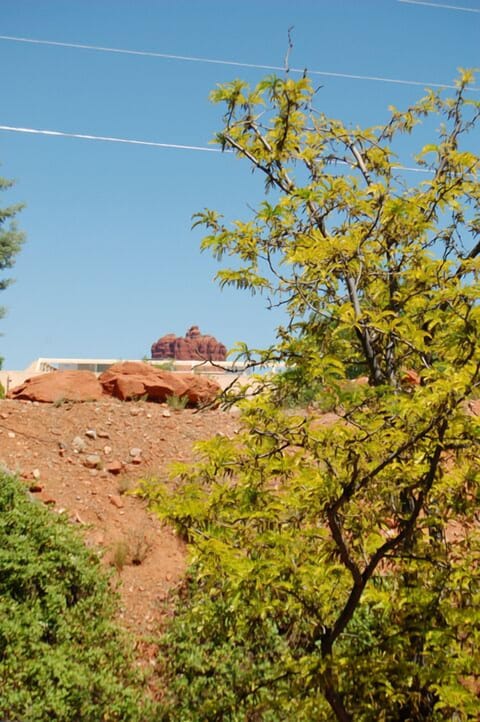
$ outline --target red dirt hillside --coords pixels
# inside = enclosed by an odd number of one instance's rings
[[[116,563],[122,604],[122,622],[140,638],[156,628],[163,615],[162,605],[171,587],[179,582],[185,569],[184,547],[173,532],[148,511],[143,500],[124,494],[141,479],[154,476],[166,481],[168,465],[175,460],[189,460],[193,458],[192,446],[196,442],[220,433],[231,435],[235,433],[237,422],[232,414],[213,409],[198,412],[192,409],[176,411],[164,404],[144,402],[125,402],[103,396],[100,400],[82,403],[59,401],[53,404],[8,399],[0,400],[0,463],[21,478],[30,490],[33,500],[50,505],[53,511],[67,515],[72,522],[82,528],[87,543],[101,551],[106,565]]]

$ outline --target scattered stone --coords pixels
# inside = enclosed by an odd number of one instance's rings
[[[83,461],[83,465],[91,469],[98,469],[98,468],[101,464],[101,457],[97,454],[88,454]]]
[[[98,438],[103,439],[109,439],[110,437],[110,435],[108,431],[102,430],[98,430],[97,433]]]
[[[89,429],[85,431],[85,436],[86,436],[91,439],[95,440],[97,437],[97,433],[95,429]]]
[[[44,487],[44,485],[37,483],[34,482],[29,485],[29,491],[32,493],[39,493],[43,491]]]
[[[7,437],[13,439],[17,436],[16,435],[14,432],[10,431],[9,431],[7,435],[9,436]]]
[[[162,413],[162,416],[165,417],[171,417],[171,413],[168,409],[164,409]]]
[[[117,461],[112,461],[106,468],[107,471],[111,474],[116,475],[120,473],[123,469],[123,465],[121,462]]]
[[[115,494],[109,494],[109,499],[111,504],[115,506],[116,508],[121,509],[124,507],[124,504],[120,496],[119,496]]]
[[[103,450],[104,454],[108,456],[108,455],[112,453],[112,447],[107,445],[103,447]]]
[[[136,458],[140,457],[142,453],[142,451],[140,448],[134,447],[135,448],[131,448],[129,452],[130,456]]]
[[[72,446],[74,450],[75,451],[73,452],[80,453],[85,450],[87,445],[85,441],[79,436],[77,436],[73,439],[72,444]]]
[[[35,480],[39,480],[41,476],[41,473],[39,469],[37,468],[36,468],[32,471],[32,475]]]

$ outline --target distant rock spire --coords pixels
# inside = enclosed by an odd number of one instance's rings
[[[203,335],[198,326],[192,326],[187,331],[184,337],[178,337],[174,334],[168,334],[162,337],[151,346],[151,359],[159,359],[194,360],[226,361],[227,348],[214,337],[210,335]]]

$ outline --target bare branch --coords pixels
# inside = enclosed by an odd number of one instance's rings
[[[284,62],[285,73],[288,74],[290,70],[289,63],[291,51],[293,50],[292,32],[295,26],[290,26],[288,29],[288,45],[285,57]]]

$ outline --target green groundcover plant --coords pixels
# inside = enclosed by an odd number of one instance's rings
[[[116,601],[97,559],[84,545],[67,521],[29,499],[17,480],[5,472],[0,472],[0,719],[15,722],[64,722],[139,721],[153,718],[148,712],[140,675],[135,670],[131,648],[112,620]]]
[[[220,284],[263,293],[284,309],[286,319],[270,349],[239,349],[250,363],[282,362],[285,373],[259,376],[257,393],[237,400],[244,429],[233,439],[218,437],[197,447],[201,459],[194,467],[177,466],[174,492],[155,484],[146,489],[160,514],[173,521],[190,544],[192,567],[164,642],[162,658],[167,686],[163,714],[165,720],[362,721],[478,720],[480,659],[479,420],[468,408],[480,385],[480,213],[479,158],[472,150],[480,108],[469,92],[472,74],[462,71],[454,92],[432,92],[404,112],[393,108],[386,124],[369,128],[352,128],[314,108],[315,93],[308,79],[269,77],[252,88],[240,80],[218,87],[212,99],[225,107],[224,126],[216,140],[265,176],[268,195],[247,220],[226,224],[217,212],[206,210],[196,218],[208,231],[202,246],[231,264],[218,272]],[[420,125],[431,135],[431,143],[418,149],[416,161],[423,173],[406,176],[395,153]],[[281,400],[309,398],[305,391],[322,388],[337,415],[287,409]],[[350,381],[363,374],[363,384]]]

